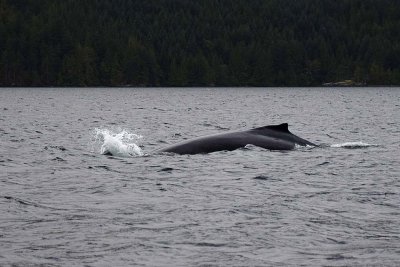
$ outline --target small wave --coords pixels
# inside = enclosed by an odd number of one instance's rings
[[[271,178],[265,175],[259,175],[254,177],[253,178],[253,179],[258,180],[268,180]]]
[[[174,169],[170,167],[166,167],[161,169],[157,172],[172,172]]]
[[[357,142],[348,142],[337,144],[332,144],[331,147],[336,148],[344,148],[353,149],[362,148],[375,147],[379,145],[375,144],[370,144],[359,141]]]
[[[45,146],[44,149],[47,150],[51,148],[52,149],[56,149],[61,151],[65,151],[68,150],[64,147],[62,146],[48,145],[50,146]]]
[[[68,209],[61,208],[57,208],[44,205],[31,201],[16,197],[10,196],[1,196],[5,199],[10,200],[8,201],[13,201],[21,205],[27,206],[31,206],[44,209],[57,210],[66,210]]]
[[[96,128],[94,131],[94,135],[95,143],[100,144],[99,152],[104,155],[109,155],[121,157],[126,157],[143,156],[144,154],[141,148],[136,144],[142,137],[142,136],[132,133],[127,130],[112,131],[108,129],[104,129]]]

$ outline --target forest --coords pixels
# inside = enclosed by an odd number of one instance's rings
[[[175,0],[0,0],[0,86],[211,86],[319,86],[325,83],[349,80],[365,85],[400,85],[400,1],[396,0],[238,0],[203,0],[199,1]]]

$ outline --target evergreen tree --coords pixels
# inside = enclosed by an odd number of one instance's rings
[[[350,79],[367,84],[400,85],[400,0],[353,0],[349,1],[325,0],[294,1],[290,0],[251,1],[241,0],[166,1],[118,0],[57,1],[45,0],[0,0],[0,86],[120,86],[124,85],[145,86],[317,86],[327,82]]]

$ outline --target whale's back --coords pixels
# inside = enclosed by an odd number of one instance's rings
[[[169,152],[179,154],[193,154],[208,153],[225,150],[230,151],[244,147],[249,144],[271,150],[289,150],[294,149],[296,145],[303,146],[315,146],[314,144],[291,133],[288,128],[288,123],[277,125],[272,125],[256,128],[250,130],[218,134],[196,138],[166,147],[157,152]]]

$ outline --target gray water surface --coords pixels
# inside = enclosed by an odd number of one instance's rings
[[[0,265],[31,266],[288,266],[362,266],[367,265],[400,266],[400,88],[278,88],[198,89],[181,88],[135,89],[129,88],[41,89],[1,88],[0,93],[0,251]],[[189,138],[232,130],[245,129],[288,122],[289,129],[295,134],[314,143],[325,144],[323,148],[300,148],[290,152],[269,151],[254,147],[228,152],[224,151],[205,155],[182,156],[150,153],[156,149]],[[129,145],[134,141],[116,138],[124,131],[129,136],[142,135],[135,142],[146,156],[111,157],[100,154],[107,132],[121,142],[115,145]]]

